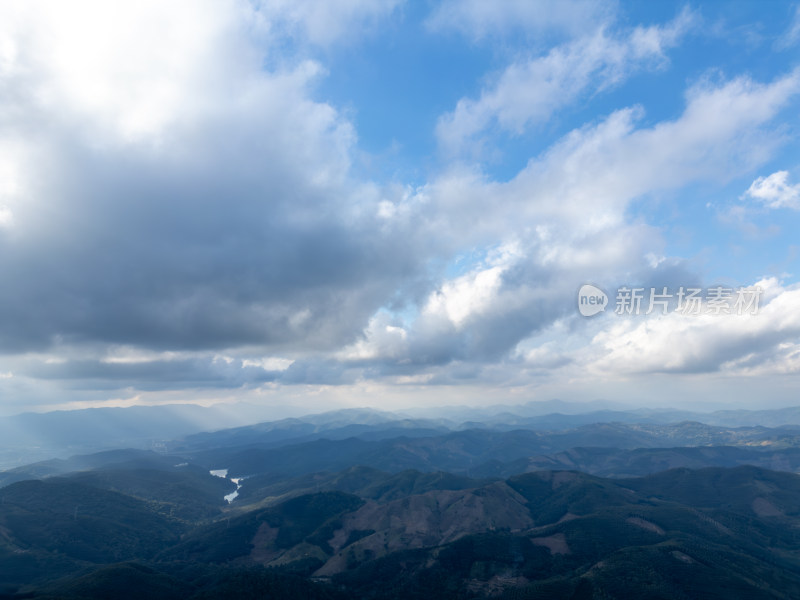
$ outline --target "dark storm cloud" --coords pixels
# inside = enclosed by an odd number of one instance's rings
[[[235,388],[277,380],[282,374],[278,371],[271,371],[257,366],[245,364],[240,360],[225,360],[209,357],[145,360],[134,362],[112,362],[86,359],[57,362],[32,362],[19,370],[19,374],[43,380],[60,381],[73,387],[85,387],[89,389],[96,389],[101,386],[101,382],[108,382],[109,389],[135,386],[147,390],[179,389],[185,387]]]
[[[134,155],[123,160],[73,147],[69,162],[58,165],[41,194],[59,200],[46,205],[50,214],[38,215],[19,242],[5,241],[9,251],[0,256],[0,268],[6,284],[0,290],[0,342],[5,352],[46,348],[54,340],[132,344],[149,348],[212,349],[246,344],[321,350],[336,347],[353,339],[373,312],[396,291],[400,280],[418,268],[420,245],[411,231],[389,231],[368,205],[357,214],[348,205],[353,190],[345,183],[323,190],[307,183],[302,170],[273,155],[259,158],[247,155],[252,148],[245,146],[241,162],[211,146],[187,164],[164,166],[159,161]]]

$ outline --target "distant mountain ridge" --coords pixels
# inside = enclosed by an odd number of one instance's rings
[[[509,406],[501,405],[486,408],[452,407],[395,411],[384,411],[371,408],[344,409],[297,417],[264,421],[263,415],[276,412],[276,407],[261,407],[250,405],[217,405],[206,407],[188,404],[121,408],[101,408],[43,413],[25,413],[0,419],[0,470],[50,458],[59,458],[123,447],[143,449],[160,448],[160,444],[182,438],[184,446],[213,444],[221,447],[223,437],[229,437],[232,445],[241,444],[247,435],[254,439],[269,431],[272,441],[282,443],[292,438],[299,442],[334,436],[340,439],[350,436],[429,435],[434,432],[455,431],[478,428],[509,431],[515,429],[561,430],[599,423],[617,423],[662,425],[684,421],[695,421],[723,427],[800,427],[800,407],[753,411],[731,410],[703,413],[666,409],[634,409],[610,402],[574,403],[553,400]],[[380,434],[381,430],[395,430],[393,434]]]

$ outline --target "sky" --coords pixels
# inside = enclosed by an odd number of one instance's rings
[[[195,402],[306,410],[352,406],[383,408],[603,399],[651,407],[766,408],[798,404],[800,366],[800,4],[791,2],[661,2],[422,0],[143,0],[138,2],[6,0],[0,4],[0,414],[73,408]],[[602,310],[585,317],[578,291],[589,284]]]

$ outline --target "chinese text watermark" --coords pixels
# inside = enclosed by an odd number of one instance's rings
[[[758,313],[763,289],[757,286],[735,288],[722,286],[703,288],[687,286],[680,286],[676,288],[660,287],[632,287],[622,286],[617,289],[614,298],[614,313],[621,316],[627,316],[676,313],[684,315],[754,315]],[[581,315],[592,316],[606,310],[610,303],[608,295],[600,288],[591,284],[583,284],[578,293],[578,308]]]

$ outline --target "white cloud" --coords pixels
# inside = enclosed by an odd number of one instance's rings
[[[120,346],[116,347],[111,347],[106,350],[105,355],[100,358],[100,362],[110,364],[139,364],[158,361],[170,361],[186,358],[179,353],[173,352],[155,352],[131,346]]]
[[[756,314],[710,314],[690,315],[674,312],[656,318],[632,317],[616,321],[609,319],[611,324],[592,339],[593,348],[602,355],[590,363],[590,367],[595,373],[618,374],[650,373],[657,372],[690,373],[724,372],[730,374],[761,374],[792,372],[797,365],[796,341],[800,331],[800,290],[797,286],[783,287],[775,278],[758,281],[754,285],[763,289],[763,298]]]
[[[794,11],[793,17],[785,33],[775,42],[775,46],[777,49],[784,50],[790,48],[795,45],[800,41],[800,5],[797,5]]]
[[[505,262],[481,262],[466,274],[442,280],[434,292],[422,299],[420,316],[407,326],[408,338],[404,344],[410,360],[440,364],[452,360],[487,362],[485,358],[507,357],[528,338],[544,335],[550,325],[574,313],[573,298],[579,284],[590,281],[611,287],[625,281],[652,281],[654,285],[684,284],[697,278],[682,261],[665,256],[661,231],[640,222],[630,222],[626,214],[631,202],[651,194],[678,188],[697,181],[726,181],[733,174],[761,163],[780,143],[764,128],[800,90],[800,77],[796,72],[763,85],[742,77],[716,86],[704,83],[689,89],[685,111],[676,119],[638,128],[642,110],[625,108],[612,114],[605,121],[571,132],[507,183],[492,182],[476,170],[454,169],[426,187],[426,218],[444,247],[490,247],[502,239],[516,249]],[[569,350],[554,348],[553,364],[586,363],[574,337]],[[614,330],[608,339],[621,338],[628,332]],[[546,362],[546,355],[537,354],[537,361]]]
[[[487,309],[496,301],[496,296],[501,284],[502,268],[498,266],[480,270],[447,282],[429,298],[428,302],[422,312],[432,316],[440,316],[446,318],[457,328],[463,325],[468,318]]]
[[[593,27],[599,22],[605,21],[615,13],[617,3],[613,2],[586,0],[541,0],[534,2],[523,0],[506,0],[502,2],[487,2],[483,0],[445,0],[433,12],[428,20],[428,26],[436,31],[457,30],[476,40],[495,34],[505,35],[519,29],[530,34],[538,34],[558,32],[574,35]]]
[[[585,330],[558,335],[569,339],[567,346],[547,340],[552,325],[574,316],[574,294],[581,283],[591,281],[611,287],[622,280],[653,281],[653,285],[683,284],[696,278],[682,261],[665,256],[661,231],[642,223],[629,221],[625,214],[631,202],[646,195],[700,181],[726,180],[731,173],[758,163],[776,147],[762,128],[784,107],[800,86],[796,73],[764,85],[742,78],[715,86],[703,84],[688,91],[685,112],[676,119],[637,129],[642,113],[637,109],[620,110],[600,123],[571,132],[507,183],[494,183],[474,169],[456,168],[413,194],[425,202],[403,199],[404,218],[434,235],[445,254],[463,252],[465,248],[494,248],[462,274],[432,280],[431,290],[418,296],[419,313],[402,322],[382,313],[372,318],[361,339],[336,355],[338,360],[385,362],[370,377],[395,376],[390,366],[424,369],[451,364],[454,372],[513,359],[517,352],[537,377],[544,377],[543,364],[556,369],[578,369],[592,359],[584,355]],[[493,372],[499,381],[515,380],[518,376],[500,366]],[[605,332],[611,341],[629,334],[625,329]],[[449,381],[448,371],[437,371],[436,381]],[[395,219],[395,211],[383,207],[379,210]]]
[[[408,332],[394,319],[385,311],[381,311],[371,318],[362,338],[353,344],[346,346],[335,354],[338,359],[347,362],[352,362],[382,360],[387,361],[406,360],[408,353]]]
[[[355,39],[371,29],[377,22],[390,16],[405,0],[257,0],[258,13],[272,31],[281,30],[292,35],[299,35],[314,44],[326,46],[332,43]]]
[[[792,185],[788,183],[789,172],[785,171],[778,171],[766,177],[758,177],[750,186],[745,195],[759,201],[768,207],[776,209],[781,208],[791,208],[796,210],[800,210],[800,184]]]
[[[301,43],[329,44],[363,31],[363,23],[388,16],[398,4],[397,0],[282,1],[274,0],[251,3],[242,1],[178,0],[167,3],[154,0],[120,3],[97,0],[81,0],[67,3],[56,0],[14,0],[0,4],[0,119],[43,123],[44,118],[53,125],[78,115],[95,136],[105,136],[112,131],[128,142],[166,143],[220,110],[221,105],[250,110],[252,102],[263,102],[265,94],[275,101],[280,91],[265,84],[269,78],[263,67],[266,62],[290,85],[301,86],[321,72],[318,65],[283,54],[287,36]]]
[[[241,362],[242,368],[253,367],[257,367],[267,371],[286,371],[296,360],[280,357],[265,357],[261,358],[243,359]]]
[[[765,160],[781,141],[780,137],[764,134],[760,128],[774,117],[800,90],[800,72],[794,72],[767,84],[760,84],[746,78],[739,78],[716,87],[699,86],[689,90],[687,107],[678,119],[659,123],[649,128],[636,129],[635,124],[641,112],[634,110],[619,111],[597,126],[573,132],[549,150],[543,160],[531,162],[512,184],[539,191],[529,197],[529,210],[554,214],[567,211],[577,221],[612,219],[633,199],[654,191],[675,188],[700,179],[717,179],[723,182],[739,169],[752,167]]]
[[[44,0],[35,0],[28,2],[4,2],[0,8],[0,47],[4,48],[2,78],[4,109],[13,116],[23,111],[35,118],[58,122],[60,113],[84,115],[89,122],[104,129],[112,128],[125,138],[135,140],[156,135],[186,112],[193,113],[204,100],[201,91],[210,91],[213,80],[221,75],[215,68],[243,71],[257,63],[257,54],[242,52],[247,48],[246,25],[231,7],[204,0],[197,2],[177,0],[166,11],[163,3],[153,0],[131,3],[111,3],[100,0],[84,0],[68,3]],[[222,45],[231,48],[223,54],[214,54]],[[233,58],[247,62],[237,66]]]
[[[618,263],[612,257],[625,255],[625,243],[653,235],[653,231],[630,235],[620,233],[627,225],[625,211],[631,202],[648,194],[678,188],[697,181],[728,181],[734,174],[760,165],[786,140],[765,128],[800,91],[800,72],[794,72],[766,84],[742,77],[715,86],[701,83],[688,90],[686,108],[678,118],[639,128],[644,112],[637,107],[618,110],[600,122],[571,131],[540,156],[532,159],[509,183],[490,181],[476,169],[456,169],[442,175],[426,188],[436,215],[442,215],[436,232],[444,239],[449,231],[462,245],[489,244],[510,235],[529,240],[543,235],[539,255],[543,261],[570,256],[576,263],[593,264],[592,253],[604,253],[609,265]],[[658,247],[644,251],[658,253]]]
[[[482,133],[495,128],[515,134],[520,134],[533,125],[546,121],[556,112],[575,102],[582,94],[594,92],[613,86],[629,76],[634,71],[649,65],[661,66],[666,60],[664,50],[675,45],[697,19],[685,9],[674,21],[662,27],[636,28],[627,35],[619,37],[609,33],[607,27],[600,27],[594,33],[553,49],[545,56],[513,63],[506,68],[493,83],[485,88],[478,99],[461,98],[453,112],[442,116],[437,124],[437,137],[444,148],[451,152],[461,149],[466,142]]]

